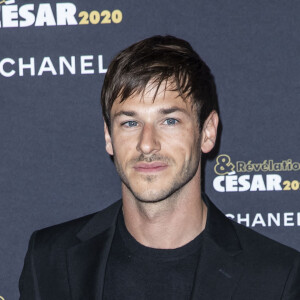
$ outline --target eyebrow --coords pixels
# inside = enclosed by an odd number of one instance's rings
[[[132,117],[137,115],[137,113],[133,111],[126,111],[122,110],[114,114],[114,118],[118,117],[123,115]]]
[[[176,112],[181,112],[185,114],[189,114],[188,113],[185,109],[177,107],[178,106],[172,106],[174,107],[167,108],[163,108],[158,111],[160,114],[165,115],[170,114]],[[114,115],[114,118],[116,118],[123,115],[125,116],[134,117],[138,115],[135,111],[126,111],[122,110],[118,112],[117,111]]]
[[[161,114],[165,115],[170,114],[174,112],[181,112],[185,114],[189,114],[188,113],[185,109],[177,107],[178,106],[172,106],[174,107],[160,109],[159,112]]]

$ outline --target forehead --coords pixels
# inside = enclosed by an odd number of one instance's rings
[[[159,87],[149,84],[146,87],[144,92],[140,93],[136,93],[131,96],[120,103],[119,98],[114,101],[111,112],[112,119],[119,111],[127,110],[134,111],[140,113],[140,114],[159,111],[161,109],[174,107],[178,107],[179,109],[184,110],[188,113],[193,114],[194,109],[193,108],[192,102],[189,98],[183,99],[178,91],[174,89],[174,85],[167,85],[166,83],[162,83]]]

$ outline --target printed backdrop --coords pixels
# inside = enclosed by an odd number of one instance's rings
[[[216,151],[206,159],[204,189],[217,206],[230,218],[287,245],[300,250],[299,127],[299,55],[300,1],[236,1],[126,0],[48,1],[0,0],[0,149],[0,300],[18,299],[17,285],[30,235],[34,230],[75,218],[102,209],[120,198],[120,183],[111,161],[105,151],[100,103],[100,92],[106,69],[110,61],[120,50],[141,39],[157,34],[171,34],[189,41],[211,68],[216,78],[222,120],[221,135]]]

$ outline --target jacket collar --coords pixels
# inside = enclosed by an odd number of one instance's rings
[[[227,219],[224,215],[209,199],[206,195],[201,195],[208,208],[207,224],[203,233],[204,235],[203,244],[198,264],[191,298],[192,300],[201,299],[205,300],[218,299],[230,299],[234,291],[237,286],[243,270],[242,259],[242,249],[239,240],[232,222]]]
[[[102,298],[106,265],[116,226],[118,213],[121,208],[122,203],[121,200],[94,215],[90,220],[81,230],[77,235],[77,238],[82,242],[77,245],[68,249],[67,257],[67,261],[69,277],[70,291],[72,300],[90,299],[93,300],[101,300]]]
[[[237,258],[242,251],[239,240],[232,224],[213,204],[205,194],[201,195],[208,208],[208,213],[206,227],[204,233],[204,240],[199,262],[197,268],[192,296],[192,299],[199,299],[199,294],[204,299],[229,299],[241,275],[243,267]],[[115,230],[118,213],[121,208],[122,204],[121,200],[96,214],[95,214],[76,236],[82,242],[69,249],[67,254],[69,279],[72,300],[86,299],[101,300],[103,292],[106,265]]]
[[[242,249],[240,243],[239,239],[237,235],[234,227],[231,221],[229,221],[225,215],[212,203],[206,194],[202,194],[202,198],[207,206],[208,210],[207,221],[204,233],[210,239],[220,248],[227,252],[230,255],[234,255],[240,253]]]
[[[111,205],[105,209],[93,215],[92,219],[81,229],[77,235],[78,239],[82,241],[86,241],[94,237],[108,229],[112,227],[115,227],[117,220],[118,213],[121,208],[122,204],[122,203],[121,199]]]

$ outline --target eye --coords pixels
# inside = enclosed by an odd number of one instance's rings
[[[122,123],[122,126],[129,127],[133,127],[137,126],[138,123],[135,121],[129,121]]]
[[[170,125],[174,125],[179,122],[177,121],[179,120],[177,120],[173,118],[169,118],[165,120],[163,124]]]

